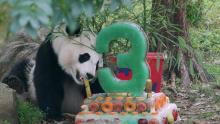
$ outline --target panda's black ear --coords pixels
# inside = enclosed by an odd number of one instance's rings
[[[79,24],[76,29],[73,31],[71,30],[69,26],[66,26],[66,30],[65,28],[67,34],[70,36],[76,36],[80,34],[81,32],[81,26]]]

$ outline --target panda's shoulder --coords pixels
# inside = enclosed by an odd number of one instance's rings
[[[44,77],[48,74],[50,76],[52,74],[53,74],[55,79],[55,77],[57,78],[63,76],[63,69],[62,71],[61,66],[58,61],[58,56],[53,49],[52,42],[53,42],[50,36],[51,35],[47,36],[45,41],[41,44],[39,49],[37,53],[36,60],[35,68],[34,72],[35,78],[37,74],[37,76],[42,75],[41,77],[43,78]],[[46,71],[47,73],[45,73]]]
[[[50,48],[52,44],[52,40],[51,36],[52,38],[52,33],[51,33],[47,35],[45,39],[41,44],[39,48],[39,49]]]
[[[37,56],[37,58],[47,56],[49,57],[54,56],[54,54],[52,46],[51,34],[48,34],[46,38],[41,44],[38,50],[36,58]]]

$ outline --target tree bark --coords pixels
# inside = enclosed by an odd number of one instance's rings
[[[166,13],[167,15],[166,10],[166,6],[167,8],[166,3],[168,1],[158,0],[152,0],[152,4],[151,17],[151,23],[150,21],[151,25],[152,25],[156,28],[153,29],[158,30],[157,32],[161,32],[159,33],[164,36],[166,35],[166,31],[165,27],[160,28],[162,27],[161,26],[163,22],[162,22],[164,18],[167,16]],[[159,39],[157,39],[155,44],[157,45],[157,48],[156,49],[152,49],[152,46],[150,46],[151,50],[151,51],[155,51],[160,52],[162,51],[162,43],[161,45],[162,40],[166,40],[163,38]],[[154,41],[151,41],[150,45],[153,44],[152,42]],[[161,19],[162,17],[163,19]]]
[[[187,45],[187,46],[191,47],[191,43],[189,39],[188,31],[188,27],[186,15],[186,1],[184,0],[152,0],[152,12],[151,17],[153,21],[150,23],[153,25],[158,29],[160,29],[158,32],[163,35],[163,36],[168,38],[175,42],[177,44],[179,44],[178,37],[182,37]],[[173,63],[180,63],[180,68],[179,68],[173,64],[173,66],[169,72],[170,73],[169,75],[173,75],[171,73],[175,70],[177,76],[180,76],[181,80],[181,84],[185,87],[188,87],[193,80],[194,79],[189,77],[191,76],[189,69],[189,62],[192,61],[194,66],[193,66],[195,71],[196,71],[199,76],[201,82],[208,82],[206,75],[202,67],[197,61],[195,56],[193,52],[185,48],[181,48],[172,43],[171,43],[166,39],[162,39],[166,45],[168,49],[166,49],[166,50],[170,51],[175,58],[179,57],[181,62],[177,62],[177,58]],[[162,17],[160,16],[167,16],[166,21],[168,21],[172,24],[177,26],[175,27],[179,28],[179,30],[173,31],[169,28],[171,27],[165,28],[159,28],[162,27],[159,21],[155,21],[158,17]],[[157,41],[157,47],[161,47],[161,41]],[[170,76],[171,80],[173,81],[172,76]],[[161,12],[161,8],[165,10]],[[160,48],[157,48],[157,53],[159,49]]]
[[[174,22],[172,23],[177,24],[181,31],[179,33],[178,31],[178,36],[180,36],[184,38],[185,42],[187,42],[189,45],[188,32],[188,27],[186,19],[186,9],[185,5],[184,0],[179,0],[177,4],[178,7],[176,9],[176,14],[174,16]],[[191,81],[190,82],[190,77],[189,70],[187,64],[187,60],[189,59],[187,55],[188,54],[184,52],[184,51],[179,48],[178,50],[180,54],[180,56],[181,60],[180,65],[181,63],[180,68],[181,84],[186,87],[189,86]]]
[[[180,71],[181,75],[181,81],[184,86],[189,86],[190,82],[189,66],[187,66],[187,61],[193,60],[194,68],[197,72],[199,76],[201,82],[207,83],[208,81],[202,67],[197,61],[193,52],[194,51],[183,51],[180,49],[178,50],[182,53],[181,58],[181,67]],[[184,0],[179,0],[178,7],[179,5],[177,12],[176,19],[174,23],[175,23],[180,26],[179,27],[181,30],[181,32],[179,32],[179,36],[182,36],[184,39],[187,45],[191,47],[192,46],[190,40],[189,41],[188,30],[188,26],[186,16],[186,8]]]
[[[208,80],[203,68],[202,67],[197,61],[195,57],[192,57],[192,60],[193,64],[199,75],[200,80],[205,83],[208,83]]]
[[[180,56],[181,60],[180,65],[181,63],[180,68],[181,82],[181,84],[185,87],[186,87],[190,86],[191,80],[190,81],[189,70],[187,64],[187,62],[185,61],[187,61],[185,56],[182,51],[183,50],[179,50],[180,54],[181,58]]]

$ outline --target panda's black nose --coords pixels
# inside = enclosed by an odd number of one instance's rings
[[[95,78],[92,74],[88,73],[86,73],[86,75],[89,81],[90,80],[91,80]]]

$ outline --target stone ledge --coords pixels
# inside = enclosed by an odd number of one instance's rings
[[[0,123],[4,123],[2,122],[6,121],[12,124],[18,124],[18,118],[16,108],[16,95],[15,91],[7,86],[7,85],[0,82]]]

